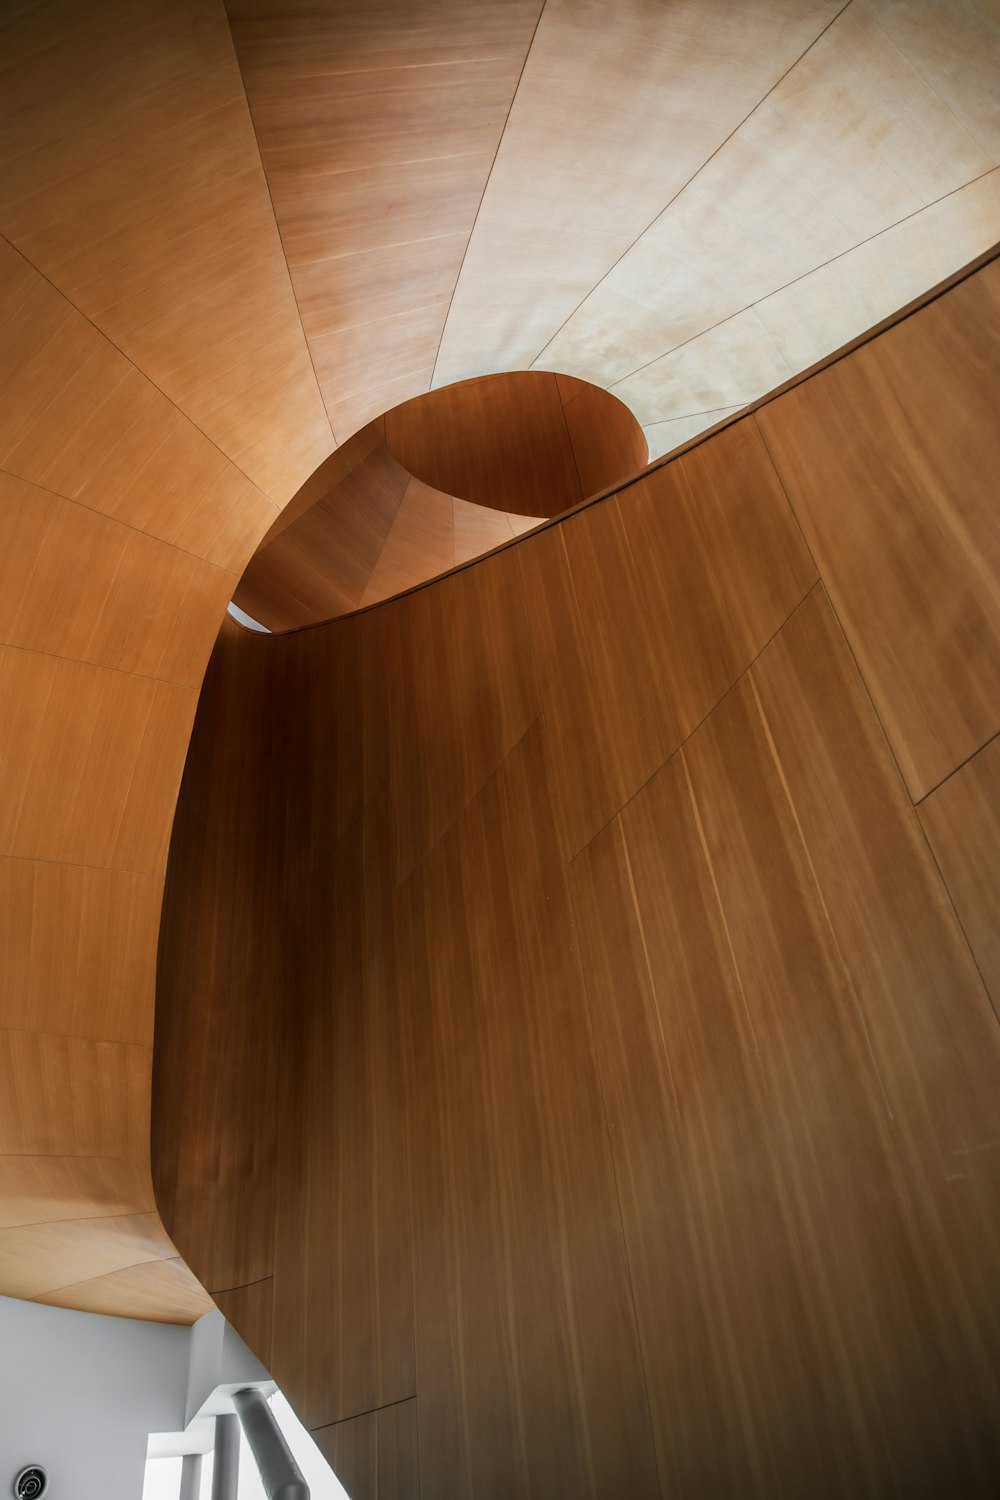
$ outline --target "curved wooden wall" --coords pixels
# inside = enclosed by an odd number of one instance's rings
[[[148,1164],[156,943],[171,819],[203,673],[235,582],[263,532],[333,443],[292,294],[221,0],[26,4],[0,16],[0,418],[0,1281],[0,1292],[102,1312],[189,1322],[212,1304],[161,1226]]]
[[[562,511],[640,470],[649,456],[642,430],[622,403],[583,382],[540,372],[520,372],[467,382],[419,397],[373,420],[324,462],[277,519],[241,578],[234,600],[253,620],[275,631],[326,620],[416,586],[531,529],[537,519]]]
[[[340,448],[310,478],[271,527],[241,577],[233,599],[253,620],[275,631],[323,621],[413,587],[499,545],[537,524],[536,518],[486,508],[431,488],[400,465],[384,441],[385,418],[378,418]]]
[[[238,1315],[272,1327],[271,1368],[303,1417],[365,1495],[410,1495],[440,1495],[992,1495],[1000,1447],[997,950],[993,844],[1000,819],[1000,558],[995,521],[1000,260],[996,259],[891,328],[622,489],[409,596],[317,628],[264,638],[227,625],[209,674],[188,762],[168,876],[157,1020],[155,1128],[158,1190],[179,1246],[212,1287],[247,1278]]]
[[[620,482],[646,465],[649,451],[641,428],[627,407],[607,392],[579,380],[540,371],[523,371],[468,380],[427,393],[395,407],[385,415],[386,446],[404,467],[427,484],[483,506],[546,518]]]

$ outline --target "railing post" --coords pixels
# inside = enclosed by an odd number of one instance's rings
[[[239,1429],[236,1417],[229,1415],[219,1415],[215,1421],[215,1442],[212,1487],[212,1500],[237,1500],[239,1469]]]
[[[233,1404],[256,1461],[267,1500],[309,1500],[310,1494],[309,1488],[284,1438],[266,1398],[258,1388],[249,1388],[233,1393]]]
[[[202,1465],[202,1457],[200,1453],[183,1455],[181,1476],[179,1500],[199,1500]]]

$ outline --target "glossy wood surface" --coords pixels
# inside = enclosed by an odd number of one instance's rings
[[[796,432],[787,393],[619,491],[452,575],[363,613],[278,637],[227,629],[201,709],[169,874],[158,1018],[208,1042],[216,996],[270,974],[281,1019],[275,1111],[276,1196],[260,1174],[235,1231],[224,1208],[248,1174],[227,1143],[251,1139],[256,1098],[266,1096],[274,1043],[259,1054],[254,1087],[223,1059],[214,1101],[169,1099],[156,1129],[175,1160],[177,1218],[207,1237],[206,1263],[236,1262],[250,1215],[274,1218],[272,1370],[307,1422],[371,1493],[381,1410],[415,1406],[421,1495],[991,1495],[1000,1452],[997,1156],[1000,1037],[987,989],[992,937],[993,741],[916,808],[869,661],[891,650],[901,700],[948,673],[949,635],[930,631],[917,654],[904,620],[843,617],[795,480]],[[845,381],[863,440],[871,411],[904,410],[946,372],[957,406],[997,378],[991,264],[804,384]],[[887,579],[909,567],[946,618],[959,618],[994,585],[988,536],[948,571],[921,570],[922,540],[902,524],[879,538]],[[942,503],[941,460],[927,420],[926,461],[914,470],[908,429],[885,422],[881,458],[887,474],[909,472],[914,511]],[[217,854],[193,835],[207,808],[241,868],[204,903]],[[992,681],[994,644],[981,632],[953,686]],[[982,496],[993,477],[962,469],[962,502],[983,532]],[[208,1142],[222,1172],[206,1191],[187,1172]],[[856,463],[844,442],[824,455],[826,476]],[[232,1017],[234,1055],[264,1022]],[[189,970],[179,955],[201,943],[213,958]],[[907,360],[889,357],[905,327]]]

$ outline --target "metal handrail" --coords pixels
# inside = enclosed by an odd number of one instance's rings
[[[292,1454],[264,1394],[257,1387],[235,1391],[232,1397],[234,1407],[256,1461],[267,1500],[311,1500],[309,1487]]]

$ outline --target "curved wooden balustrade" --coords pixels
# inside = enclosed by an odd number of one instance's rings
[[[566,509],[638,471],[649,457],[644,435],[631,413],[616,398],[581,381],[542,372],[520,372],[467,381],[414,399],[372,421],[321,465],[275,522],[242,577],[234,600],[250,617],[274,631],[319,622],[404,591],[484,553],[533,527],[537,520]]]
[[[210,1289],[236,1288],[234,1316],[360,1496],[432,1495],[992,1495],[1000,1447],[997,968],[995,886],[1000,811],[1000,571],[995,476],[999,472],[1000,260],[996,258],[879,334],[621,489],[422,589],[325,625],[268,638],[226,623],[205,680],[173,836],[161,943],[155,1055],[154,1142],[158,1202],[181,1250]]]

